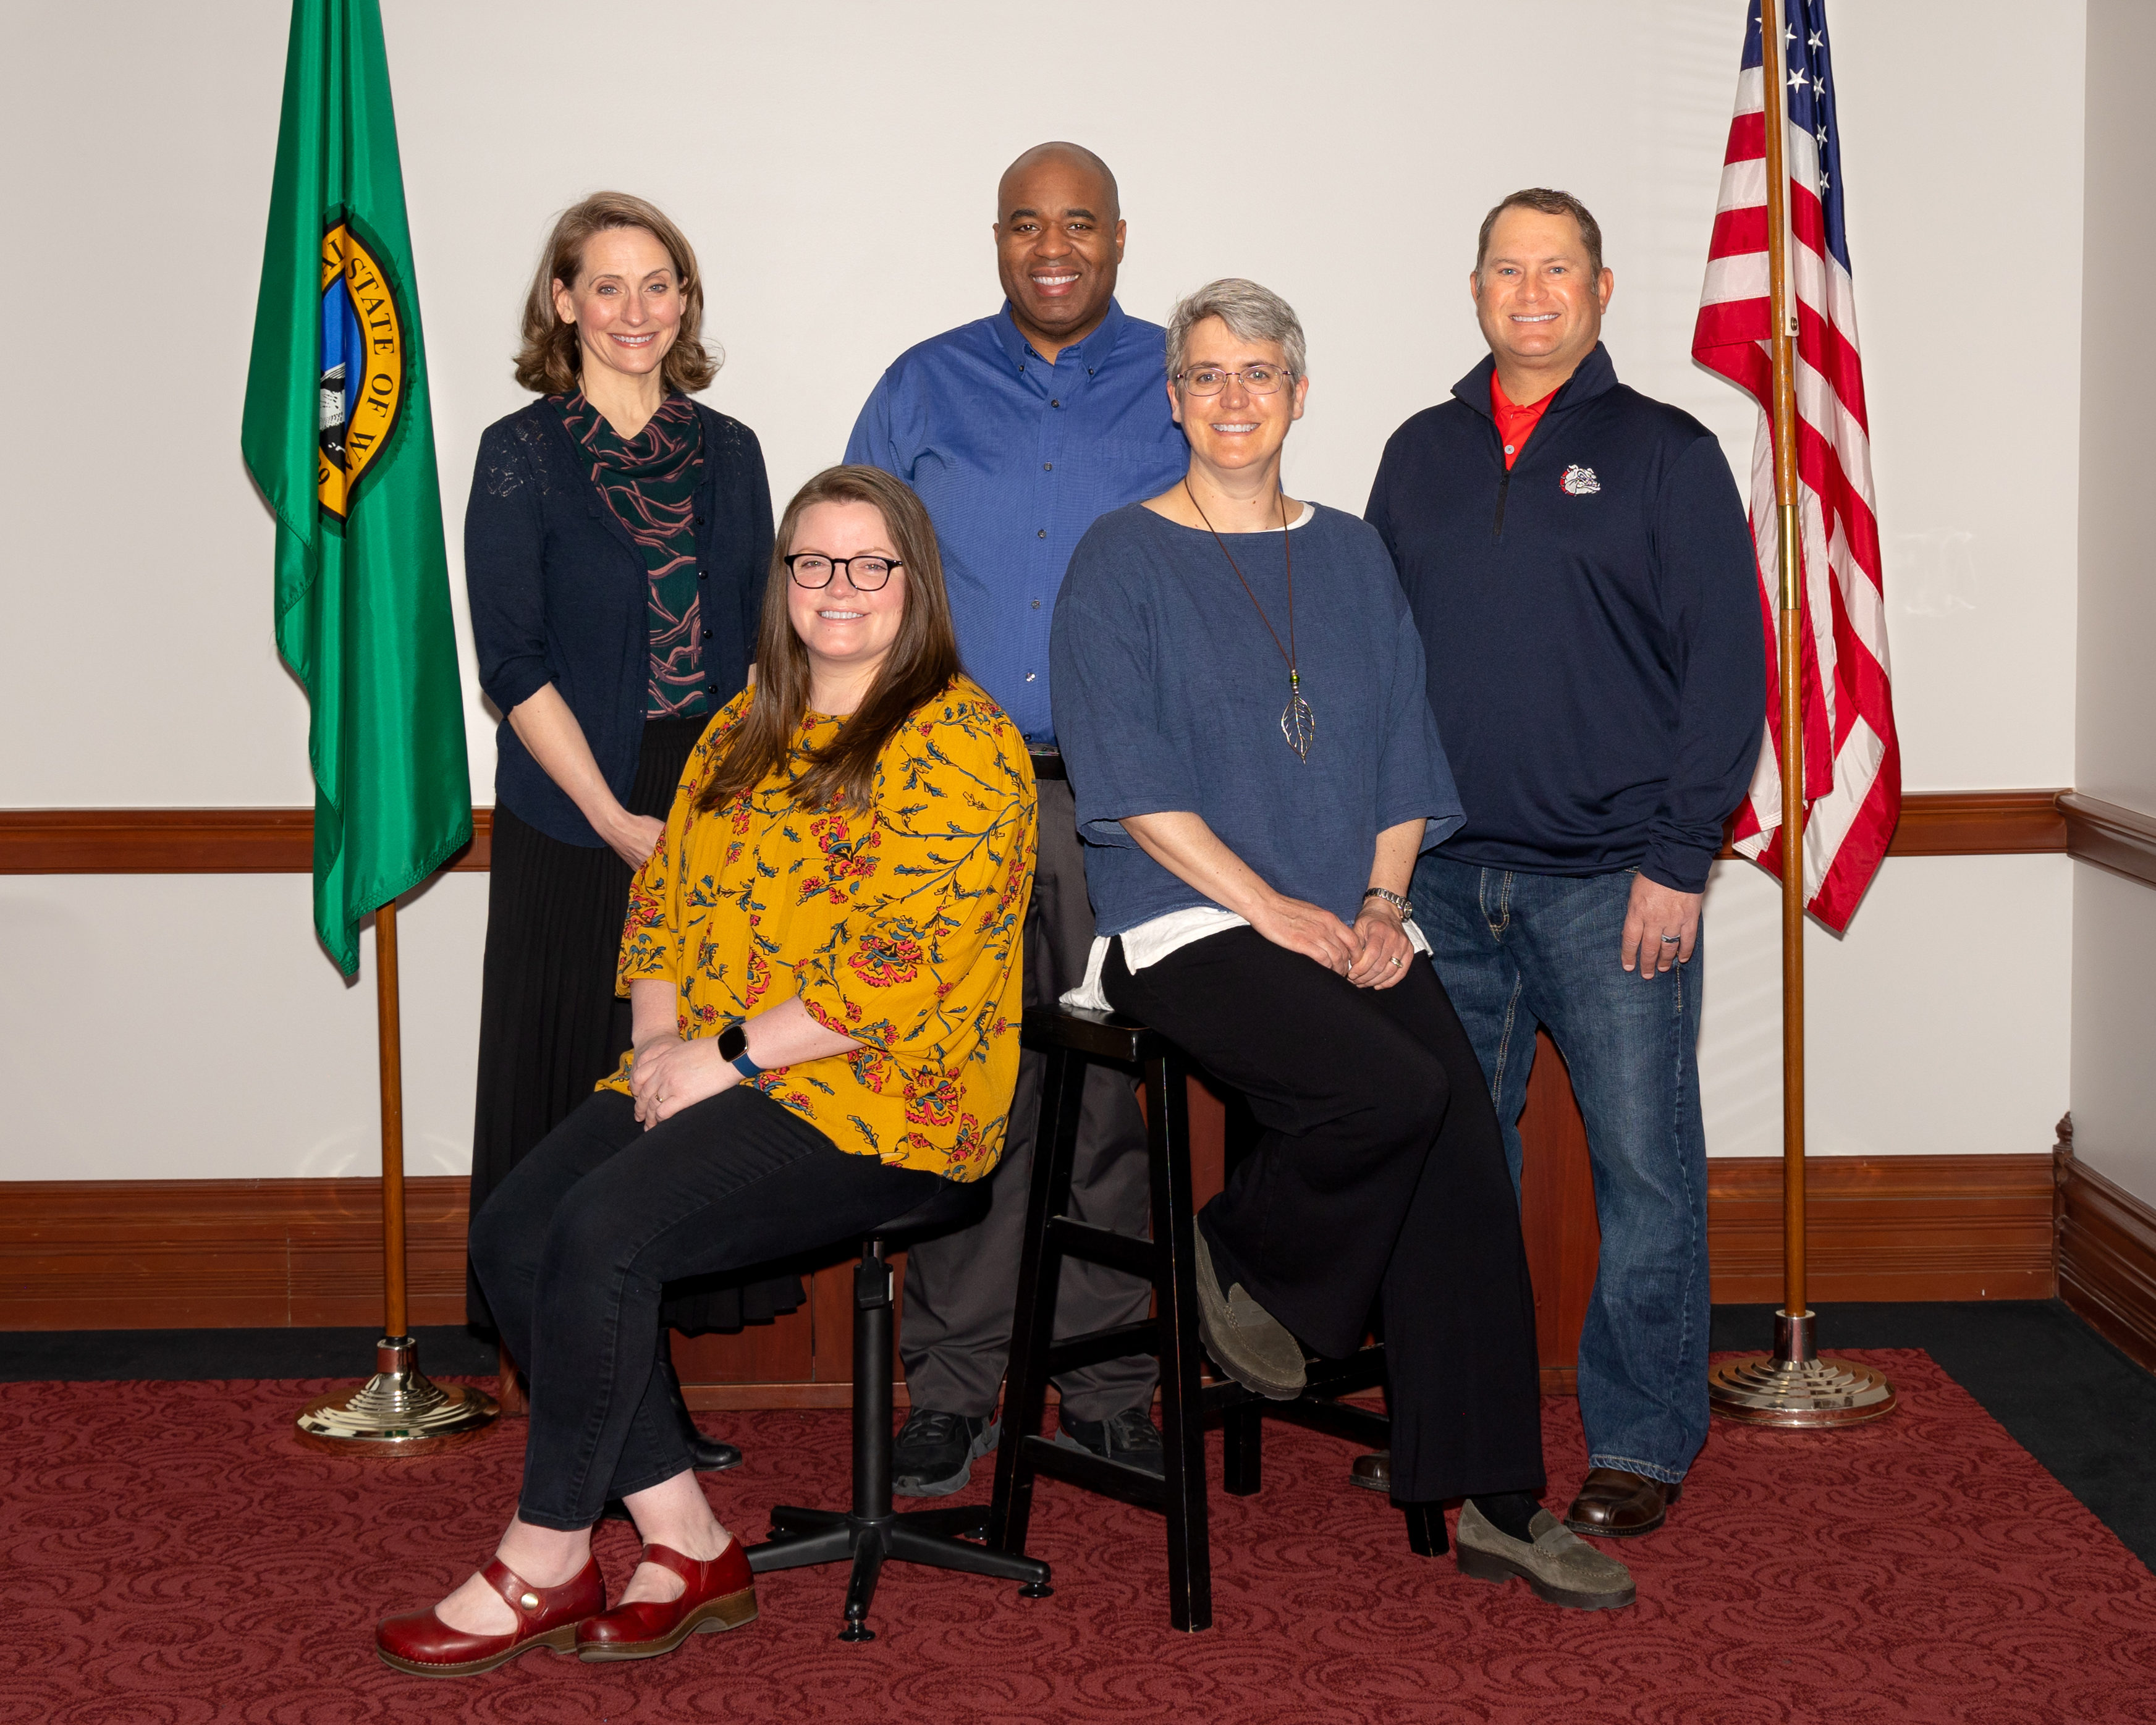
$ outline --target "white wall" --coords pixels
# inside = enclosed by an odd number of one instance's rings
[[[2156,275],[2156,239],[2145,219],[2149,182],[2156,174],[2156,123],[2139,71],[2156,55],[2156,10],[2136,0],[2094,0],[2089,9],[2087,59],[2087,206],[2084,265],[2076,785],[2093,797],[2156,816],[2156,582],[2152,583],[2140,442],[2156,375],[2156,359],[2127,310]],[[2075,866],[2071,1091],[2076,1155],[2138,1196],[2156,1203],[2156,891],[2089,864]]]
[[[989,5],[684,8],[628,28],[565,0],[384,0],[453,554],[478,432],[521,401],[507,372],[519,298],[551,213],[595,186],[621,185],[657,198],[696,239],[711,286],[708,325],[732,356],[708,398],[757,429],[779,495],[837,454],[861,397],[897,350],[997,303],[988,227],[1000,166],[1046,134],[1077,136],[1116,164],[1132,228],[1123,302],[1158,319],[1178,293],[1221,273],[1253,274],[1296,302],[1311,331],[1315,391],[1290,460],[1298,492],[1359,509],[1383,437],[1478,357],[1463,283],[1481,212],[1520,183],[1563,184],[1598,210],[1620,285],[1607,334],[1622,376],[1706,418],[1748,462],[1750,405],[1687,359],[1735,75],[1743,0],[1549,0],[1532,13],[1469,0],[1401,0],[1322,11],[1267,0],[1237,9],[1250,76],[1276,72],[1277,90],[1216,95],[1217,8],[1111,0],[1070,21]],[[239,467],[236,434],[280,97],[284,0],[105,8],[92,54],[76,12],[4,0],[0,133],[13,215],[38,266],[0,275],[8,326],[42,332],[13,354],[16,400],[0,439],[0,807],[305,803],[305,706],[270,647],[268,526]],[[2061,783],[2072,779],[2075,486],[2083,60],[2081,5],[1907,0],[1841,8],[1836,59],[1907,776],[1913,789]],[[300,882],[0,880],[0,1076],[16,1095],[100,1083],[90,1046],[49,1009],[89,976],[128,978],[130,1032],[157,1041],[132,1081],[174,1097],[154,1147],[91,1111],[0,1142],[0,1178],[314,1170],[324,1146],[371,1143],[371,1002],[335,984],[310,937]],[[1822,1152],[2041,1148],[2066,1097],[2065,1059],[2044,1028],[2070,977],[2064,943],[2025,949],[2014,975],[1967,961],[1966,918],[2064,914],[2063,864],[1891,863],[1846,942],[1814,939],[1812,1111]],[[1774,963],[1765,882],[1728,870],[1712,891],[1707,1062],[1712,1146],[1721,1154],[1772,1150]],[[437,888],[406,925],[407,1014],[442,1027],[410,1060],[413,1129],[454,1162],[469,1136],[470,1026],[484,896],[470,876]],[[241,1124],[213,1121],[213,1027],[236,1047],[270,1014],[297,1040],[273,1106]],[[1964,1024],[2023,1050],[1971,1118],[1948,1092]],[[478,698],[465,642],[475,799],[490,803],[491,721]],[[1977,233],[2005,234],[1976,293],[1950,270]],[[2010,150],[1974,89],[2015,91]]]

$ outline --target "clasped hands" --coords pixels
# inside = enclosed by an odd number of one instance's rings
[[[636,1043],[629,1080],[637,1118],[647,1131],[687,1107],[718,1094],[742,1081],[742,1072],[719,1052],[716,1037],[685,1040],[670,1030],[651,1035]]]
[[[1360,988],[1389,988],[1404,978],[1414,952],[1397,908],[1381,900],[1367,900],[1352,927],[1321,906],[1294,898],[1278,896],[1261,912],[1249,918],[1254,929],[1267,940],[1309,957]]]

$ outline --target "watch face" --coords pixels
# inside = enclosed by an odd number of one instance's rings
[[[721,1056],[730,1060],[737,1059],[746,1052],[746,1032],[742,1026],[736,1024],[721,1032],[718,1039],[718,1049]]]

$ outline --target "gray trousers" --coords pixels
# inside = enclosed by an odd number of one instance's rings
[[[908,1251],[901,1350],[911,1407],[973,1417],[993,1414],[1007,1364],[1045,1061],[1029,1050],[1022,1055],[1004,1158],[990,1178],[991,1209],[981,1220],[961,1230],[916,1242]],[[1063,780],[1040,780],[1038,862],[1025,931],[1024,997],[1027,1008],[1052,1006],[1061,992],[1081,983],[1094,931],[1070,789]],[[1132,1080],[1110,1068],[1090,1067],[1075,1163],[1070,1214],[1080,1221],[1142,1237],[1151,1234],[1145,1125]],[[1150,1285],[1127,1273],[1071,1260],[1064,1267],[1055,1333],[1060,1337],[1145,1320],[1149,1311]],[[1158,1368],[1150,1354],[1109,1361],[1055,1380],[1072,1417],[1095,1421],[1150,1401]]]

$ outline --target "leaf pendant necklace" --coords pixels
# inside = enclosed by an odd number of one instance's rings
[[[1317,733],[1314,713],[1301,689],[1294,631],[1291,535],[1286,519],[1284,491],[1278,494],[1286,571],[1288,640],[1285,647],[1225,545],[1196,499],[1185,478],[1186,494],[1214,537],[1289,668],[1291,696],[1281,716],[1280,728],[1289,747],[1306,762]]]

